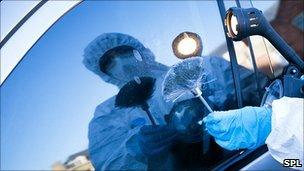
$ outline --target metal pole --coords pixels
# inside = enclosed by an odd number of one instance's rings
[[[243,107],[242,96],[242,92],[240,82],[239,70],[234,47],[232,40],[227,36],[227,29],[225,26],[224,22],[225,16],[225,12],[226,12],[223,0],[217,0],[218,7],[220,12],[222,23],[225,34],[226,41],[229,54],[230,58],[230,62],[232,71],[234,86],[236,94],[237,101],[238,107],[239,108]]]
[[[259,95],[259,99],[260,101],[262,97],[261,90],[260,82],[258,80],[258,71],[255,57],[251,41],[250,37],[246,38],[250,52],[251,59],[254,71],[254,73],[256,84],[257,88],[256,86]],[[241,5],[239,0],[235,0],[237,5],[237,7],[241,8]]]

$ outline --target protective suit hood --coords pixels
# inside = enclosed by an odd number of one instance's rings
[[[86,68],[98,75],[102,78],[105,82],[113,84],[119,87],[120,87],[126,83],[125,81],[115,78],[111,76],[106,73],[101,71],[99,64],[100,59],[101,59],[106,52],[114,48],[121,46],[128,46],[132,47],[138,51],[141,54],[142,60],[149,64],[154,65],[156,69],[157,68],[162,70],[166,70],[168,68],[167,67],[159,63],[155,62],[155,58],[153,53],[141,43],[136,39],[128,35],[120,33],[106,33],[102,34],[96,38],[85,48],[84,53],[84,57],[83,62]]]

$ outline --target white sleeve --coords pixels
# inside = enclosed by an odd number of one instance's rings
[[[94,118],[90,121],[89,128],[88,136],[89,142],[89,150],[90,158],[96,170],[143,170],[147,167],[144,157],[139,149],[137,138],[137,134],[140,128],[141,127],[131,128],[130,123],[138,115],[135,110],[130,109],[132,113],[128,113],[127,109],[118,109],[114,108],[114,103],[113,98],[103,103],[98,106],[95,111]]]
[[[269,151],[273,158],[282,163],[284,159],[300,159],[302,166],[302,168],[294,168],[297,169],[303,169],[303,155],[304,155],[303,148],[303,126],[304,104],[304,98],[296,98],[284,97],[274,101],[272,105],[273,106],[272,111],[271,132],[266,140],[266,143],[268,147]]]

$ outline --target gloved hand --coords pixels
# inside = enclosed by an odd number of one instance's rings
[[[142,151],[147,157],[151,157],[159,155],[167,151],[175,140],[176,140],[177,136],[177,131],[172,126],[164,125],[145,125],[140,129],[139,136],[139,144]]]
[[[227,111],[223,112],[213,112],[203,119],[204,124],[205,123],[208,133],[214,136],[216,142],[222,147],[229,150],[235,150],[245,148],[254,149],[264,144],[266,139],[271,131],[271,114],[272,112],[270,108],[262,107],[245,107],[241,109]]]

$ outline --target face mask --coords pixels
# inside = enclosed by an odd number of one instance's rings
[[[138,77],[147,75],[147,69],[145,68],[145,64],[143,61],[142,57],[138,51],[133,49],[132,51],[130,50],[120,54],[116,54],[112,59],[110,64],[108,65],[107,69],[107,73],[113,77],[120,80],[129,81],[133,79],[137,82],[139,80],[135,78]]]

